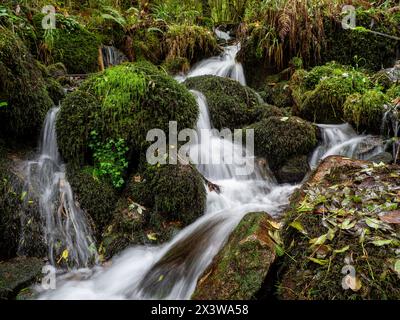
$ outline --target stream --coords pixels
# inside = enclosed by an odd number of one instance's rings
[[[170,242],[160,246],[137,246],[126,249],[105,266],[97,265],[91,269],[87,268],[87,263],[90,258],[91,235],[84,214],[74,203],[71,189],[66,179],[64,166],[59,159],[56,142],[55,121],[58,109],[53,109],[46,120],[41,153],[38,158],[28,166],[31,186],[38,180],[43,194],[41,198],[41,209],[45,218],[50,250],[50,261],[54,263],[51,245],[55,240],[53,234],[63,235],[60,241],[69,245],[77,266],[76,270],[57,276],[57,290],[43,291],[38,284],[39,299],[190,299],[199,278],[225,243],[232,231],[247,213],[263,211],[277,217],[288,203],[289,197],[298,186],[294,185],[278,185],[272,174],[262,174],[255,164],[254,158],[243,147],[214,135],[210,130],[212,126],[206,99],[200,92],[192,91],[201,112],[196,127],[198,133],[207,132],[197,142],[190,147],[190,155],[204,155],[211,152],[213,156],[220,157],[221,150],[231,149],[240,161],[229,164],[223,163],[198,165],[198,170],[209,180],[221,187],[221,194],[208,190],[206,212],[196,222],[180,231]],[[350,157],[357,157],[358,145],[369,136],[358,136],[350,126],[346,124],[335,126],[319,125],[322,132],[322,142],[310,159],[310,167],[315,168],[320,160],[328,155],[338,154]],[[234,59],[241,46],[233,45],[225,47],[225,52],[220,56],[204,60],[198,64],[188,73],[187,77],[202,75],[214,75],[231,78],[245,85],[246,83],[242,65]],[[58,219],[60,212],[54,205],[62,194],[65,210],[71,213],[66,221]],[[243,168],[251,164],[255,166],[247,175],[239,174]],[[33,166],[40,169],[39,176],[31,174]],[[181,76],[176,79],[183,82],[185,77]],[[48,132],[52,132],[52,138],[48,140]],[[48,163],[49,170],[44,168],[44,163]]]

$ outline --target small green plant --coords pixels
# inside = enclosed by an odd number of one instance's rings
[[[100,142],[97,131],[91,131],[91,137],[92,141],[89,145],[93,152],[93,156],[95,163],[94,175],[98,177],[104,176],[108,176],[115,188],[120,188],[124,185],[123,172],[128,166],[128,162],[126,158],[126,154],[129,149],[125,144],[125,140],[121,138],[116,140],[112,139],[108,139],[106,143]]]

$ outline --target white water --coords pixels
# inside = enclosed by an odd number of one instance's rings
[[[59,260],[61,255],[64,250],[68,250],[68,267],[84,267],[96,261],[97,256],[95,246],[87,220],[84,213],[77,205],[74,200],[71,187],[65,176],[65,167],[60,158],[57,145],[56,126],[56,117],[60,108],[53,108],[49,112],[46,118],[40,146],[40,151],[36,159],[27,162],[25,167],[26,185],[26,190],[31,196],[25,199],[33,197],[38,199],[40,212],[43,223],[44,232],[46,243],[48,247],[48,256],[52,265],[56,265],[56,261]]]
[[[378,143],[367,152],[366,153],[362,152],[363,147],[375,138],[369,135],[358,135],[349,124],[333,125],[325,125],[319,124],[318,127],[320,128],[322,135],[322,144],[317,147],[310,159],[310,168],[315,169],[318,165],[319,161],[324,159],[329,156],[336,155],[344,156],[349,158],[362,159],[367,159],[375,155],[384,151],[384,146]]]
[[[112,46],[103,46],[101,49],[104,67],[106,68],[118,65],[128,60],[123,53],[116,48]]]
[[[271,176],[264,180],[256,168],[251,174],[237,176],[238,172],[255,159],[247,155],[246,151],[231,142],[219,138],[213,133],[202,135],[200,140],[190,148],[190,154],[196,152],[201,155],[211,152],[216,152],[219,158],[221,149],[231,149],[242,163],[207,165],[199,165],[198,169],[205,176],[221,188],[221,193],[208,191],[206,212],[201,218],[178,233],[169,243],[159,247],[138,246],[125,250],[120,256],[114,257],[111,266],[77,271],[58,278],[56,291],[48,291],[41,294],[40,299],[190,299],[198,279],[224,244],[230,234],[246,213],[264,211],[272,215],[278,215],[288,202],[289,197],[296,187],[289,185],[277,186]],[[199,105],[200,115],[197,125],[198,132],[212,127],[205,98],[201,93],[193,92]],[[203,63],[204,69],[197,67],[197,73],[207,74],[211,69],[209,63]],[[237,78],[245,78],[242,71]],[[216,57],[212,64],[218,65]],[[219,60],[221,65],[226,62]]]
[[[219,39],[226,41],[232,40],[232,38],[228,32],[225,32],[217,28],[214,31],[214,32]]]
[[[191,71],[185,76],[175,78],[179,81],[183,81],[187,78],[205,75],[212,75],[234,79],[243,85],[246,85],[246,81],[242,64],[237,62],[236,59],[237,54],[240,50],[240,44],[235,44],[237,45],[227,46],[221,56],[213,57],[202,61],[195,65]]]

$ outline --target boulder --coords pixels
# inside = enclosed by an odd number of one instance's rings
[[[310,170],[308,159],[307,155],[301,155],[292,158],[285,162],[283,166],[279,168],[276,172],[276,177],[279,183],[297,183],[301,182],[306,175]]]
[[[206,97],[213,126],[219,130],[224,128],[228,128],[232,130],[239,129],[256,121],[260,113],[259,104],[260,106],[260,99],[256,92],[250,88],[242,85],[238,82],[231,79],[214,76],[200,76],[187,79],[184,84],[190,89],[200,91]]]
[[[393,156],[391,153],[387,152],[382,152],[369,158],[368,161],[370,161],[376,163],[382,163],[389,164],[393,163]]]
[[[40,277],[42,274],[42,268],[44,264],[43,259],[33,258],[20,257],[11,260],[0,262],[0,300],[9,299],[14,299],[18,294],[21,290],[31,285],[40,279]]]
[[[297,117],[279,117],[273,116],[256,123],[249,127],[254,129],[255,155],[266,158],[272,170],[280,168],[288,159],[298,155],[306,155],[313,150],[317,144],[316,131],[315,127],[310,123]]]
[[[290,208],[285,215],[285,225],[282,236],[286,253],[281,271],[278,291],[280,299],[323,300],[396,299],[400,299],[400,258],[398,248],[400,244],[400,221],[398,183],[400,175],[400,166],[379,165],[369,162],[333,156],[325,159],[301,189],[292,196]]]
[[[191,298],[195,300],[247,300],[253,298],[260,289],[268,272],[276,257],[275,248],[275,244],[270,235],[270,232],[275,232],[278,225],[267,213],[249,213],[243,219],[238,226],[232,233],[227,242],[210,265],[199,279],[195,291]]]
[[[18,140],[26,142],[26,139],[35,139],[39,132],[47,112],[52,107],[53,103],[48,94],[45,81],[42,74],[40,66],[30,53],[25,45],[19,37],[11,31],[0,27],[0,129],[0,136],[5,137],[7,142]]]

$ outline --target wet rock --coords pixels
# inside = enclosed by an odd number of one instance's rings
[[[217,256],[214,259],[212,263],[204,272],[198,281],[196,289],[191,299],[200,300],[216,299],[221,300],[229,299],[236,300],[244,300],[252,298],[260,288],[276,256],[275,251],[275,245],[269,234],[269,231],[273,232],[277,224],[267,213],[250,213],[245,216],[241,222],[231,235],[228,241]]]
[[[282,235],[285,253],[283,260],[278,289],[280,299],[322,300],[395,299],[400,299],[400,275],[399,271],[400,258],[398,250],[400,235],[400,227],[398,223],[398,205],[399,201],[398,182],[400,175],[400,167],[391,165],[379,165],[369,162],[334,156],[325,159],[301,189],[292,196],[290,208],[287,212]]]
[[[400,60],[398,60],[395,65],[391,68],[384,69],[376,73],[372,78],[372,79],[376,85],[377,84],[381,86],[385,89],[389,89],[392,85],[400,83]]]
[[[393,163],[393,159],[394,161],[392,154],[391,154],[387,152],[382,152],[368,159],[370,161],[376,163],[381,163],[389,164]]]
[[[41,273],[44,263],[42,259],[34,258],[19,257],[5,262],[0,262],[0,300],[9,299],[14,299],[21,290],[29,286],[39,280],[42,273]]]
[[[263,120],[250,126],[254,129],[255,155],[266,158],[272,170],[276,170],[288,159],[300,155],[306,155],[313,150],[317,143],[315,127],[312,124],[297,117],[278,117],[274,116]]]
[[[276,171],[276,177],[279,183],[300,183],[309,171],[310,169],[308,162],[308,159],[306,155],[302,155],[289,159],[280,169]]]

